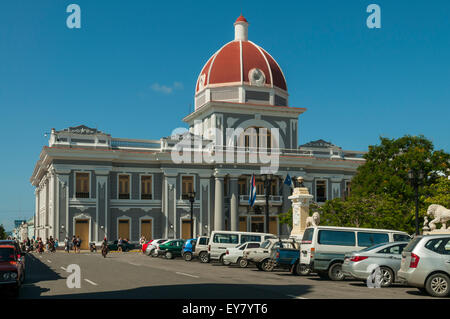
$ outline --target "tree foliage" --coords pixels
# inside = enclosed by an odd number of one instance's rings
[[[0,240],[3,240],[7,238],[7,235],[3,225],[1,223],[0,228]]]

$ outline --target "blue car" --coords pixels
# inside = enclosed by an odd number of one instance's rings
[[[191,261],[193,257],[193,254],[195,250],[196,240],[198,239],[194,238],[192,239],[188,239],[185,243],[182,248],[182,256],[185,260],[186,261]]]

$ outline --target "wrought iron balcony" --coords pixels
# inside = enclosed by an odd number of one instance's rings
[[[283,197],[279,195],[269,195],[269,204],[271,205],[278,206],[282,205],[283,201]],[[264,195],[256,195],[255,204],[258,205],[265,205],[266,201],[266,196]],[[239,196],[240,200],[240,205],[249,205],[248,200],[249,202],[249,195],[241,195]]]
[[[90,198],[90,197],[89,194],[90,196],[89,192],[76,192],[76,198]]]

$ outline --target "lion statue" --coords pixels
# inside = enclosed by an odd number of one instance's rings
[[[306,227],[314,226],[318,226],[320,222],[320,216],[318,212],[314,212],[312,216],[307,217],[306,222]]]
[[[450,209],[448,209],[441,205],[433,204],[428,207],[427,214],[428,216],[432,216],[433,219],[428,223],[428,225],[431,230],[432,231],[436,229],[436,225],[437,223],[441,223],[442,225],[441,230],[445,230],[447,229],[446,224],[450,219]],[[450,226],[448,229],[450,230]]]

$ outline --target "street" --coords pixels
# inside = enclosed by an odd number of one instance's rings
[[[341,282],[322,280],[316,275],[301,277],[292,275],[286,270],[263,272],[252,266],[242,270],[236,266],[223,266],[217,263],[203,264],[196,260],[187,262],[180,258],[169,260],[149,257],[137,252],[121,253],[111,252],[105,260],[100,253],[84,252],[77,254],[58,251],[57,253],[28,254],[26,262],[26,279],[19,295],[19,299],[54,298],[111,299],[235,299],[336,299],[362,298],[399,299],[432,298],[420,293],[417,289],[398,285],[383,289],[369,288],[362,282],[349,279]],[[70,274],[66,270],[70,264],[80,265],[81,274],[81,288],[68,288],[66,281]]]

